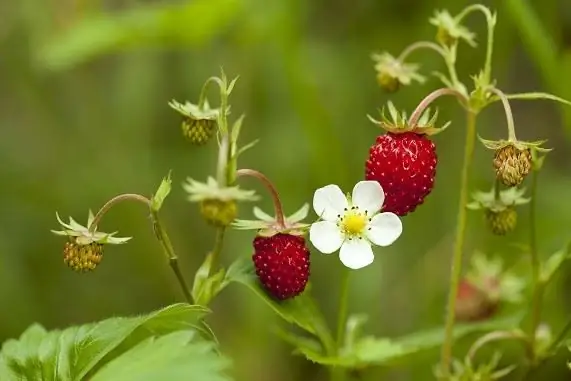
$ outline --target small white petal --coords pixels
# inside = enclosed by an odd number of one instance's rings
[[[311,225],[309,235],[310,240],[314,247],[322,253],[326,254],[330,254],[338,250],[343,243],[344,237],[335,223],[328,221],[320,221]]]
[[[316,214],[326,221],[332,221],[336,220],[338,215],[344,213],[344,209],[348,207],[348,203],[346,198],[339,186],[331,184],[316,190],[313,199],[313,207]]]
[[[370,243],[364,239],[353,239],[351,240],[347,240],[342,244],[340,252],[340,261],[347,267],[353,269],[360,269],[372,263],[374,259],[374,255]]]
[[[403,228],[400,218],[396,214],[389,212],[381,213],[374,216],[368,226],[366,234],[368,239],[377,246],[388,246],[394,242],[401,235]]]
[[[355,186],[352,193],[352,203],[360,209],[368,211],[370,215],[374,214],[380,210],[384,202],[385,197],[383,189],[377,181],[360,181]]]

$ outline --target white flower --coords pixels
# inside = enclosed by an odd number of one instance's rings
[[[331,184],[316,190],[313,200],[313,207],[317,215],[321,216],[322,220],[311,225],[309,236],[310,240],[317,250],[325,254],[330,254],[340,249],[340,260],[346,266],[352,269],[359,269],[372,263],[374,259],[371,244],[382,246],[387,246],[393,243],[402,233],[402,224],[398,216],[391,212],[379,213],[385,198],[384,191],[377,181],[361,181],[356,184],[350,197],[346,197],[338,186]]]

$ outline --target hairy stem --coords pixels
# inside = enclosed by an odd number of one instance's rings
[[[163,251],[167,257],[171,268],[176,277],[185,298],[188,303],[192,304],[193,302],[188,286],[183,276],[178,264],[178,258],[175,252],[169,237],[158,216],[158,210],[154,210],[152,206],[152,201],[146,197],[138,194],[122,194],[114,197],[104,204],[95,216],[88,229],[91,233],[96,230],[98,224],[106,213],[114,206],[120,202],[130,200],[140,202],[144,204],[150,209],[153,229],[156,237],[161,245]]]
[[[409,126],[416,126],[416,125],[424,112],[433,101],[442,96],[447,95],[451,95],[455,96],[464,104],[468,103],[466,99],[460,92],[449,88],[441,88],[434,91],[425,97],[418,105],[411,115],[408,121]]]
[[[497,95],[501,101],[503,105],[505,113],[508,130],[508,137],[509,141],[517,141],[515,130],[514,120],[513,115],[509,101],[506,95],[500,90],[492,87],[489,90]]]
[[[336,348],[336,355],[339,355],[341,349],[344,343],[345,337],[346,324],[348,313],[348,303],[350,274],[350,270],[343,269],[343,272],[340,289],[338,318],[337,323]],[[334,367],[332,370],[332,381],[344,381],[346,373],[344,367]]]
[[[236,171],[236,177],[248,176],[256,178],[262,182],[271,195],[274,206],[277,224],[282,228],[285,228],[285,219],[282,204],[278,194],[277,190],[273,184],[265,175],[260,172],[256,170],[248,169],[240,169]]]
[[[467,221],[467,210],[466,205],[468,201],[468,184],[476,137],[476,113],[470,110],[467,114],[467,124],[463,164],[460,187],[460,192],[457,221],[457,227],[452,261],[451,266],[449,291],[447,304],[444,339],[441,354],[441,370],[443,375],[448,375],[452,354],[453,338],[453,330],[455,322],[455,311],[458,288],[461,276],[464,245]]]
[[[529,239],[529,246],[531,263],[532,275],[533,293],[531,307],[531,320],[529,330],[529,334],[531,341],[531,346],[533,351],[532,356],[532,362],[536,360],[535,356],[536,352],[535,348],[536,340],[536,330],[540,323],[542,306],[544,285],[540,277],[540,262],[537,247],[536,211],[537,185],[537,180],[538,172],[533,169],[531,180],[529,212],[529,222],[530,226]]]

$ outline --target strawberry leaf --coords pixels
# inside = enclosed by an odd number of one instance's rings
[[[50,381],[79,381],[91,378],[103,366],[150,337],[157,337],[177,331],[202,331],[203,327],[198,325],[201,318],[209,311],[202,306],[183,304],[175,304],[143,316],[110,318],[99,322],[70,327],[63,330],[46,331],[42,326],[35,324],[28,328],[19,339],[6,340],[0,353],[0,379],[7,380],[33,381],[37,380]]]
[[[333,340],[328,327],[322,314],[314,300],[310,295],[310,285],[308,284],[304,292],[292,299],[281,301],[276,300],[269,296],[261,286],[255,274],[251,261],[237,260],[228,270],[226,278],[228,282],[236,282],[245,286],[268,305],[276,314],[286,321],[299,327],[319,338],[323,344],[324,347],[328,349],[333,346]]]

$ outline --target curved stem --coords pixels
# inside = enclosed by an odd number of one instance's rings
[[[336,355],[339,355],[345,339],[346,324],[348,313],[348,299],[349,293],[350,271],[351,270],[343,269],[344,273],[341,280],[339,302],[339,308],[337,324],[336,347]],[[343,381],[345,378],[345,369],[342,367],[338,367],[332,369],[332,381]]]
[[[188,286],[178,265],[178,258],[175,252],[169,237],[160,221],[158,214],[158,211],[153,209],[151,200],[144,196],[137,194],[122,194],[112,198],[104,204],[95,216],[88,228],[89,232],[94,232],[98,224],[106,213],[115,205],[123,201],[131,200],[140,202],[148,206],[151,212],[152,225],[156,236],[164,252],[168,259],[171,268],[176,277],[184,296],[188,303],[192,304],[193,302]]]
[[[275,214],[277,223],[280,228],[285,228],[285,219],[282,204],[277,191],[273,184],[265,175],[258,171],[250,169],[241,169],[236,171],[236,176],[239,177],[244,176],[248,176],[256,178],[262,182],[266,188],[270,193],[274,206]]]
[[[414,43],[413,43],[404,49],[398,57],[397,56],[398,61],[402,62],[413,52],[420,49],[429,49],[435,51],[441,55],[445,60],[447,54],[439,45],[433,42],[427,41],[419,41]]]
[[[91,223],[88,227],[89,232],[93,233],[96,230],[97,226],[105,214],[115,205],[121,202],[129,200],[136,201],[143,203],[151,208],[152,204],[150,199],[141,195],[137,194],[122,194],[112,198],[103,205],[94,217]]]
[[[473,155],[476,137],[476,113],[470,110],[467,114],[467,125],[463,164],[460,187],[460,192],[454,250],[452,259],[449,291],[447,305],[444,339],[441,356],[441,370],[443,375],[448,375],[452,355],[453,335],[453,330],[455,322],[455,311],[458,288],[460,280],[463,255],[463,250],[467,221],[467,211],[469,176]]]
[[[489,84],[491,80],[491,68],[494,38],[495,18],[487,7],[481,4],[474,4],[467,7],[455,17],[456,22],[460,22],[469,14],[475,11],[481,11],[485,15],[487,24],[487,40],[486,55],[484,69],[484,75],[485,83]]]
[[[531,319],[529,331],[532,347],[532,361],[535,361],[535,356],[536,352],[535,348],[536,340],[536,332],[541,320],[541,313],[543,298],[543,283],[540,277],[540,262],[537,247],[536,211],[537,185],[537,179],[538,173],[535,169],[532,174],[531,182],[530,195],[531,198],[529,208],[529,222],[530,226],[529,239],[532,274],[533,291],[531,307]]]
[[[205,104],[206,100],[206,92],[209,85],[213,82],[219,84],[218,78],[214,77],[211,77],[206,80],[201,89],[201,93],[200,93],[198,105],[199,109],[202,109]]]
[[[445,62],[450,75],[450,79],[453,87],[459,89],[463,89],[463,86],[459,86],[459,82],[455,67],[457,47],[457,42],[450,48],[449,48],[445,58]]]
[[[494,331],[487,334],[481,337],[476,341],[472,345],[469,350],[467,356],[469,359],[473,360],[478,350],[484,346],[484,345],[494,341],[497,341],[507,339],[521,340],[527,343],[527,338],[525,334],[524,334],[518,330],[513,331]]]
[[[496,88],[492,87],[489,90],[497,95],[500,99],[503,105],[505,111],[506,119],[508,130],[508,137],[509,141],[517,141],[515,130],[514,120],[513,115],[509,101],[506,95],[500,90]]]
[[[452,95],[457,97],[462,103],[467,104],[467,99],[461,93],[455,90],[448,88],[441,88],[434,91],[425,97],[418,105],[411,115],[408,121],[408,126],[416,126],[416,125],[424,112],[433,101],[442,96],[447,95]]]

